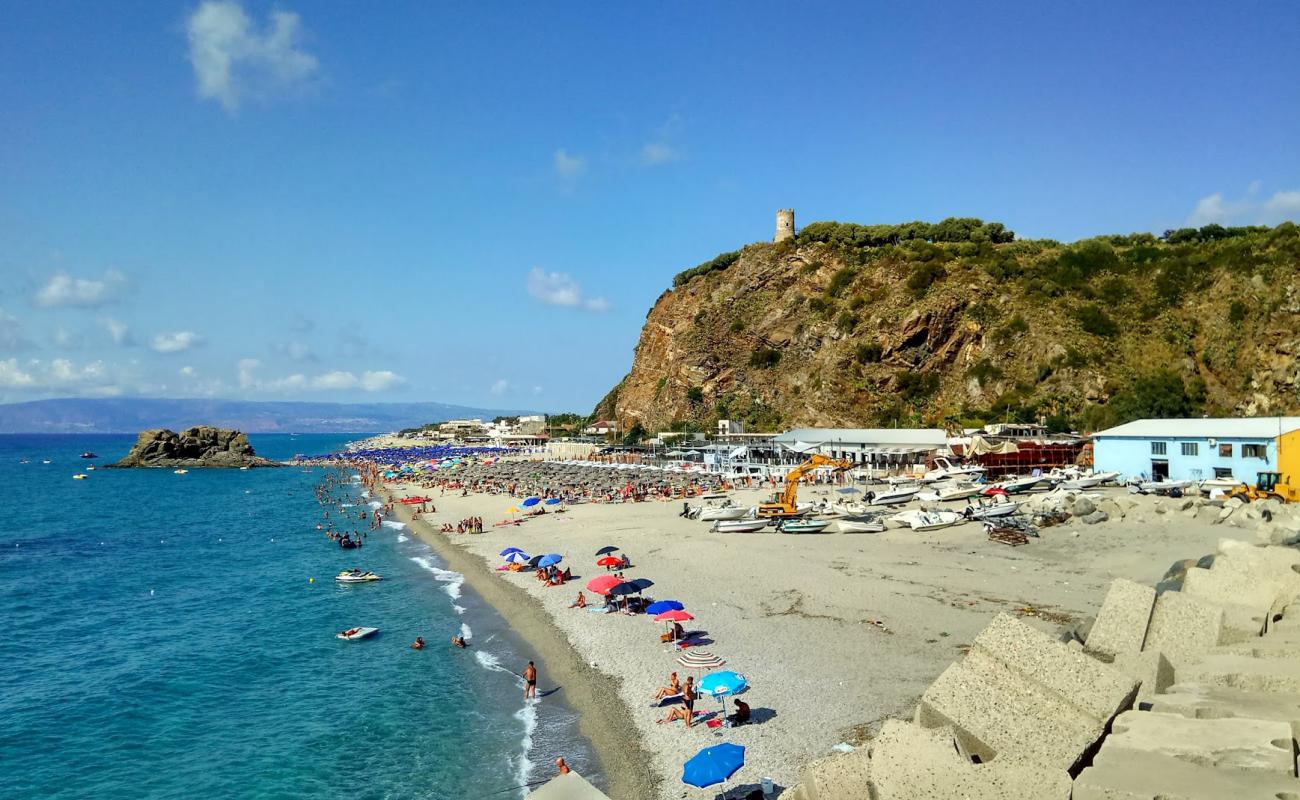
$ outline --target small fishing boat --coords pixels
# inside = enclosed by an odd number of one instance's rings
[[[1082,475],[1061,481],[1057,486],[1069,490],[1081,490],[1093,488],[1109,482],[1112,482],[1119,477],[1119,472],[1105,472]]]
[[[373,636],[379,632],[379,629],[374,627],[353,627],[336,634],[336,638],[347,641],[359,641]]]
[[[802,533],[819,533],[825,530],[830,524],[830,520],[782,520],[777,527],[778,531],[785,533],[795,534]]]
[[[87,451],[88,452],[83,452],[80,456],[80,458],[85,459],[93,459],[99,457],[95,453]]]
[[[1137,484],[1138,489],[1140,493],[1161,494],[1167,494],[1174,491],[1183,492],[1192,486],[1194,482],[1187,480],[1173,480],[1165,479],[1156,481],[1144,481]]]
[[[868,492],[866,498],[868,505],[881,506],[904,504],[913,499],[921,489],[918,485],[894,487],[880,492]]]
[[[976,506],[970,505],[961,513],[969,519],[978,520],[985,520],[1014,515],[1024,503],[1021,501],[1010,501]]]
[[[751,514],[751,508],[739,506],[716,506],[699,509],[696,518],[702,521],[735,520],[743,519]]]
[[[837,528],[840,533],[879,533],[887,530],[884,522],[877,518],[843,518],[836,521]]]
[[[963,483],[943,483],[933,485],[929,491],[919,492],[917,498],[926,502],[940,502],[967,499],[978,495],[983,488],[975,484]]]
[[[1199,483],[1199,487],[1201,492],[1208,494],[1216,490],[1224,492],[1244,486],[1245,482],[1229,477],[1227,478],[1216,478],[1204,480]]]
[[[756,519],[752,520],[720,520],[715,522],[709,531],[724,533],[748,533],[757,532],[763,529],[768,523],[768,519]]]
[[[988,489],[984,490],[983,494],[990,494],[998,490],[1008,494],[1024,493],[1030,491],[1046,481],[1045,476],[1040,475],[1036,476],[1025,476],[1008,479],[995,484]]]
[[[935,460],[936,467],[923,475],[921,480],[928,483],[959,478],[969,479],[984,475],[985,468],[977,465],[955,465],[948,458],[938,456]]]
[[[360,583],[382,581],[383,577],[372,572],[356,569],[352,570],[346,570],[338,574],[335,578],[336,581],[342,583]]]
[[[87,471],[93,471],[96,469],[95,465],[91,464],[93,465],[89,465],[86,467]]]
[[[74,480],[83,480],[89,477],[85,474],[76,474],[72,476]]]
[[[921,532],[935,530],[952,526],[967,520],[962,514],[950,511],[926,511],[920,513],[909,522],[913,531]]]
[[[180,475],[187,474],[189,470],[182,468],[173,470],[174,474]]]

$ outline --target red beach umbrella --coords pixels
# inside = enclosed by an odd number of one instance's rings
[[[609,589],[623,582],[624,580],[614,575],[603,575],[592,579],[586,584],[586,588],[592,592],[603,595],[608,593]]]
[[[675,622],[693,620],[694,616],[683,610],[672,610],[660,614],[654,617],[654,621],[670,621]]]
[[[596,563],[597,565],[607,567],[622,565],[622,561],[620,558],[608,557],[600,558]]]

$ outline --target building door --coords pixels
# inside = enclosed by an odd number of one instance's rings
[[[1153,460],[1151,463],[1151,475],[1153,480],[1166,480],[1169,476],[1169,462],[1166,460]]]

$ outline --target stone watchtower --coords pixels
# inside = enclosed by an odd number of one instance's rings
[[[795,230],[794,213],[793,209],[782,209],[777,211],[776,220],[776,228],[773,242],[780,242],[795,237]]]

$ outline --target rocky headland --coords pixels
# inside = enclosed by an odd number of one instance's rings
[[[178,433],[167,429],[150,429],[142,432],[126,457],[110,466],[120,468],[158,467],[173,468],[195,468],[202,467],[225,468],[256,467],[278,467],[279,463],[257,456],[246,435],[239,431],[208,426],[195,426]]]

